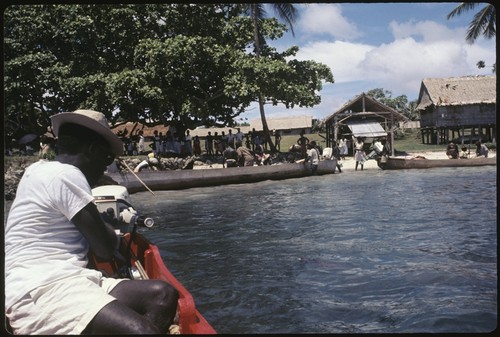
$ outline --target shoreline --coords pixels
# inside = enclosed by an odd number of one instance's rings
[[[427,159],[449,159],[444,151],[421,151],[417,152],[410,152],[405,155],[393,156],[395,158],[405,158],[424,157]],[[353,156],[348,156],[339,162],[343,165],[341,166],[342,173],[345,172],[355,171],[355,161]],[[375,170],[381,170],[378,166],[376,160],[370,159],[364,163],[363,170],[358,166],[358,171]],[[204,165],[194,166],[193,169],[216,169],[223,168],[223,164],[213,163],[209,165]],[[488,156],[492,158],[496,156],[496,151],[490,150]],[[471,159],[476,157],[475,153],[471,153]],[[468,160],[466,159],[460,159],[463,160]]]
[[[26,167],[30,165],[32,161],[23,161],[17,162],[13,161],[9,167],[4,167],[4,200],[13,200],[17,189],[17,185]],[[353,156],[349,156],[340,161],[342,172],[336,172],[336,174],[354,171],[356,172],[360,171],[360,172],[377,170],[381,170],[378,166],[376,160],[371,159],[365,162],[362,171],[359,165],[357,171],[355,169],[355,162]],[[393,157],[406,158],[413,158],[419,156],[428,159],[447,159],[445,151],[421,151],[419,152],[412,152],[402,156],[395,156]],[[205,163],[201,164],[197,162],[192,168],[197,170],[202,169],[210,169],[223,168],[223,165],[218,163]],[[496,157],[496,151],[490,149],[488,157]],[[471,158],[476,158],[475,153],[471,153]],[[466,159],[457,159],[460,160],[468,160]]]

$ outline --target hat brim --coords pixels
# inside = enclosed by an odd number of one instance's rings
[[[59,131],[60,126],[66,123],[78,124],[87,128],[93,131],[101,136],[110,146],[112,152],[117,156],[123,155],[123,143],[118,136],[117,136],[107,127],[106,127],[95,120],[82,114],[71,112],[64,112],[51,116],[51,118],[53,131],[56,137],[58,137]]]

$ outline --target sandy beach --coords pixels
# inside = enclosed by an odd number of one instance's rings
[[[445,151],[431,151],[425,152],[419,152],[409,153],[404,156],[395,156],[401,158],[405,158],[424,157],[428,159],[446,159],[448,158]],[[343,172],[355,171],[355,161],[353,156],[349,156],[344,159],[346,160],[341,160],[342,168],[341,168]],[[372,159],[365,162],[363,169],[363,171],[380,170],[375,160]],[[194,169],[204,169],[219,168],[223,168],[222,164],[214,163],[210,165],[204,165],[194,166]],[[488,156],[489,157],[496,157],[496,151],[490,150]],[[471,153],[471,158],[476,157],[475,153]],[[355,172],[361,171],[361,169],[358,165],[358,171]]]
[[[419,152],[409,153],[404,156],[394,156],[400,158],[409,158],[407,159],[418,157],[424,157],[427,159],[448,159],[445,151],[439,152],[441,151],[430,151],[426,152]],[[353,157],[349,155],[345,160],[341,160],[342,166],[342,171],[355,171],[355,161]],[[370,170],[380,170],[375,160],[369,160],[364,163],[363,171]],[[488,157],[496,157],[496,151],[489,150]],[[475,158],[477,156],[471,150],[471,158]],[[360,167],[358,165],[358,171],[360,171]]]

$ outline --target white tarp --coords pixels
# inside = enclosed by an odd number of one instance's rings
[[[378,122],[348,122],[346,123],[355,137],[380,137],[387,136],[387,133]]]

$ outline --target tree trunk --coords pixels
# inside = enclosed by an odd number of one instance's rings
[[[267,141],[270,147],[270,152],[275,154],[276,150],[276,149],[275,145],[272,140],[271,137],[267,123],[267,122],[264,109],[264,100],[261,93],[260,95],[259,93],[259,106],[262,124],[263,127],[264,137]]]

